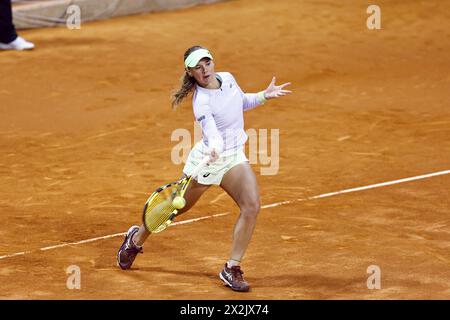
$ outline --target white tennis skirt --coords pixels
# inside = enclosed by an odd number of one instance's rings
[[[230,154],[228,151],[226,155],[221,155],[215,162],[208,165],[200,171],[196,180],[200,183],[206,185],[220,185],[223,177],[230,169],[239,164],[248,161],[248,160],[244,152],[244,148],[243,146]],[[200,141],[196,143],[190,152],[183,170],[183,174],[189,175],[207,154],[207,148],[201,139]]]

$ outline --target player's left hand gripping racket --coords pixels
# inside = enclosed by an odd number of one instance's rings
[[[149,197],[144,206],[143,213],[143,223],[148,232],[157,233],[162,231],[170,225],[178,213],[178,210],[184,207],[185,203],[184,196],[187,188],[191,182],[207,164],[211,157],[207,156],[202,159],[202,160],[194,169],[191,174],[178,181],[170,183],[160,187]]]

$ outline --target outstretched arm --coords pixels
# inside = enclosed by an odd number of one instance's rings
[[[284,90],[283,88],[291,84],[290,82],[277,86],[275,85],[276,79],[275,75],[272,79],[271,83],[269,85],[265,91],[264,89],[264,98],[267,99],[272,99],[281,97],[292,92],[293,91],[288,90]]]
[[[274,76],[271,82],[268,87],[264,90],[257,93],[243,93],[244,97],[244,111],[252,109],[266,102],[266,100],[278,98],[287,94],[293,92],[289,90],[284,90],[283,88],[291,84],[290,82],[277,86],[275,85],[276,77]]]

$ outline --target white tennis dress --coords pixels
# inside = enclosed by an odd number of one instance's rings
[[[188,175],[203,158],[214,148],[219,152],[220,156],[218,160],[204,168],[197,177],[197,181],[202,184],[209,185],[213,184],[220,185],[222,179],[225,173],[237,164],[244,162],[248,160],[244,152],[244,145],[248,138],[244,128],[243,112],[252,109],[265,102],[263,93],[244,93],[239,86],[231,73],[225,72],[219,72],[215,74],[221,85],[219,89],[207,89],[197,85],[193,98],[193,110],[195,118],[202,128],[202,140],[197,142],[189,154],[188,158],[184,167],[183,172]]]

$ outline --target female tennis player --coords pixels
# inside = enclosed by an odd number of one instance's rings
[[[254,108],[264,103],[269,99],[279,98],[292,92],[282,89],[290,83],[275,86],[275,76],[266,90],[255,93],[243,93],[232,74],[225,72],[215,72],[215,66],[213,56],[205,47],[195,46],[188,49],[184,55],[185,72],[182,81],[181,87],[173,96],[173,104],[174,108],[191,93],[193,93],[193,112],[196,120],[202,128],[202,139],[194,146],[189,155],[183,170],[184,175],[188,175],[205,156],[210,155],[209,165],[203,169],[197,177],[188,187],[184,196],[186,201],[185,208],[178,210],[180,214],[188,211],[211,185],[218,185],[228,193],[240,208],[240,213],[234,228],[230,256],[219,275],[220,279],[228,286],[235,291],[249,291],[249,285],[244,279],[240,264],[252,236],[260,208],[260,196],[256,177],[244,152],[244,145],[248,137],[244,130],[243,112]],[[129,269],[150,233],[142,226],[132,226],[128,231],[118,253],[118,264],[123,269]]]

